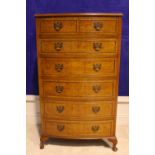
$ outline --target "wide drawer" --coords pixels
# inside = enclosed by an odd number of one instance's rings
[[[44,102],[44,117],[47,118],[68,119],[66,120],[69,120],[74,118],[76,119],[80,119],[84,120],[85,119],[89,119],[93,120],[102,119],[108,117],[114,117],[113,108],[114,110],[114,101],[92,101],[88,102],[76,101],[53,101],[51,102]]]
[[[84,18],[80,18],[79,23],[79,31],[82,32],[89,32],[104,33],[116,33],[117,31],[117,22],[116,18],[92,18],[82,17]]]
[[[42,91],[39,91],[43,93],[43,96],[51,97],[53,96],[61,98],[62,97],[108,97],[110,98],[116,96],[114,95],[115,89],[115,80],[104,80],[100,82],[98,81],[58,81],[60,80],[54,81],[48,81],[42,80]]]
[[[113,134],[113,125],[114,125],[112,120],[106,121],[80,121],[82,122],[74,121],[51,121],[45,120],[45,134],[56,137],[62,137],[71,138],[69,137],[78,138],[89,138],[93,137],[93,138],[97,137],[101,137],[112,136]]]
[[[117,73],[117,59],[113,58],[87,59],[78,59],[74,58],[66,59],[59,58],[61,59],[51,58],[40,58],[40,61],[41,75],[49,76],[47,75],[61,76],[65,76],[69,77],[73,75],[80,76],[89,76],[91,75],[96,77],[101,76],[99,77],[108,76],[115,76]]]
[[[57,40],[43,39],[45,40],[40,40],[40,49],[41,53],[60,53],[58,54],[65,53],[86,53],[93,54],[112,53],[116,53],[117,51],[117,41],[114,39],[104,40],[99,39],[91,40],[87,39],[83,40],[63,40],[61,39]]]
[[[67,33],[76,32],[77,30],[77,21],[72,18],[73,19],[69,18],[64,18],[66,19],[60,18],[54,18],[52,19],[47,19],[41,20],[40,25],[40,33]]]

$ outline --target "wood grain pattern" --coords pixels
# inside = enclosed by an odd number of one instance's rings
[[[89,32],[104,33],[115,33],[116,31],[116,20],[101,20],[101,18],[97,19],[90,18],[92,19],[90,20],[86,18],[84,19],[79,21],[79,31],[82,32]]]
[[[113,53],[117,52],[117,44],[116,40],[108,40],[104,39],[104,40],[99,39],[91,40],[86,39],[82,40],[67,40],[61,39],[57,40],[49,39],[42,39],[40,45],[41,43],[41,53],[73,53],[75,54],[80,52],[81,53],[96,53],[94,54],[101,53]],[[95,47],[96,44],[101,44],[101,48],[97,51]],[[58,48],[59,46],[60,48],[60,49]]]
[[[85,76],[92,75],[96,77],[101,76],[99,77],[108,76],[116,76],[117,70],[117,59],[108,58],[100,59],[73,59],[71,58],[68,62],[68,59],[64,59],[46,58],[41,58],[41,75],[45,75],[46,76],[51,75],[60,76],[64,76],[68,77],[68,75],[77,75],[75,76],[81,75]]]
[[[69,19],[67,20],[63,20],[60,18],[52,20],[45,20],[41,21],[40,26],[40,32],[43,33],[60,33],[64,32],[62,33],[72,32],[76,32],[77,30],[76,21],[72,20],[74,19],[70,20]],[[60,29],[56,29],[56,23],[58,28],[59,26],[60,24]]]
[[[57,121],[51,120],[53,121],[45,121],[46,134],[51,136],[58,137],[64,137],[81,138],[85,138],[100,137],[104,137],[112,136],[112,131],[113,121],[98,121],[85,121],[87,122],[79,121],[74,122],[76,121]]]
[[[55,101],[51,102],[44,102],[44,108],[45,106],[44,113],[44,117],[47,118],[58,119],[77,120],[91,120],[98,119],[102,120],[105,118],[110,118],[115,116],[113,112],[113,105],[116,104],[112,101],[91,101],[87,102],[81,101]]]
[[[40,101],[41,121],[40,149],[44,148],[44,143],[49,137],[77,139],[93,139],[106,138],[113,143],[113,151],[117,150],[116,146],[117,140],[115,133],[116,127],[117,99],[118,94],[120,55],[121,45],[122,13],[69,13],[67,14],[39,14],[35,15],[36,19],[36,30],[37,52],[38,66],[39,88]]]
[[[97,82],[99,81],[89,82],[83,81],[79,82],[75,82],[69,81],[70,82],[64,81],[43,81],[43,96],[59,96],[59,98],[64,97],[113,97],[115,88],[115,81],[107,81]]]

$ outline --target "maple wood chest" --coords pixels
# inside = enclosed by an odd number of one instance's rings
[[[120,58],[122,14],[96,13],[82,13],[78,14],[36,14],[36,33],[38,66],[39,88],[40,101],[41,121],[41,136],[40,140],[41,142],[40,147],[44,148],[44,142],[50,137],[76,139],[98,139],[107,138],[113,145],[112,149],[116,151],[117,140],[115,135],[116,125],[117,99],[118,93],[119,71]]]

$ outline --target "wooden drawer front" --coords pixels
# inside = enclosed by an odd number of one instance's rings
[[[40,24],[40,32],[43,33],[63,33],[76,32],[77,30],[77,21],[75,20],[68,19],[64,20],[60,18],[61,19],[57,18],[59,19],[47,20],[42,20]]]
[[[64,82],[48,81],[44,81],[43,84],[43,95],[46,96],[51,96],[68,97],[113,97],[114,93],[114,81],[100,82],[90,82],[86,81],[80,82]]]
[[[82,41],[64,40],[41,40],[41,53],[78,53],[76,52],[85,53],[90,53],[94,54],[103,53],[113,53],[117,51],[116,46],[116,40],[101,40],[95,39],[97,40],[91,41],[86,40]]]
[[[106,20],[102,20],[102,18],[84,18],[80,20],[79,23],[79,31],[82,32],[89,32],[104,33],[116,33],[116,29],[117,31],[116,26],[117,20],[110,19]]]
[[[112,135],[113,121],[82,121],[84,122],[73,121],[69,122],[65,121],[45,121],[45,131],[47,135],[49,135],[59,137],[75,137],[80,138],[80,136],[82,136],[81,138],[93,136],[94,137],[106,136],[110,136]]]
[[[44,103],[45,108],[44,112],[45,110],[44,116],[47,118],[56,118],[65,119],[63,118],[72,119],[73,117],[77,118],[88,119],[88,118],[95,119],[107,117],[109,117],[113,116],[113,101],[105,101],[83,102],[79,101],[75,102],[71,101],[52,101],[54,102],[50,102]]]
[[[45,58],[41,58],[41,73],[42,75],[46,75],[67,76],[67,77],[71,75],[71,74],[76,75],[86,76],[89,75],[94,75],[95,77],[100,76],[104,76],[109,75],[113,76],[116,75],[117,61],[116,59],[112,58],[93,59],[89,60],[85,59],[63,59]]]

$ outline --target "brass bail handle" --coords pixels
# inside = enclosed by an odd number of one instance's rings
[[[94,85],[92,88],[95,93],[97,93],[101,90],[101,86],[99,85]]]
[[[56,42],[55,45],[55,50],[57,51],[61,51],[61,50],[63,47],[63,43],[61,42]]]
[[[94,22],[94,27],[96,31],[100,31],[103,26],[104,25],[100,22]]]
[[[93,47],[95,51],[100,51],[102,48],[102,43],[96,42],[98,43],[93,43]]]
[[[100,64],[93,64],[93,70],[97,72],[101,69],[102,65]]]
[[[63,92],[64,88],[63,86],[56,86],[55,88],[57,93],[59,93],[59,94]]]
[[[62,71],[64,67],[63,64],[55,64],[55,69],[57,72],[61,72]]]
[[[94,106],[93,105],[92,110],[94,113],[98,113],[100,111],[100,107],[98,106]]]
[[[93,127],[91,128],[93,132],[97,132],[99,130],[99,126],[97,125],[93,125],[95,126],[91,126]]]
[[[65,127],[63,124],[58,124],[57,126],[57,130],[62,131],[66,128]]]
[[[58,112],[61,113],[64,111],[64,106],[58,106],[56,107]]]
[[[62,22],[58,21],[57,20],[54,24],[54,28],[56,31],[60,31],[61,30],[63,26]]]

